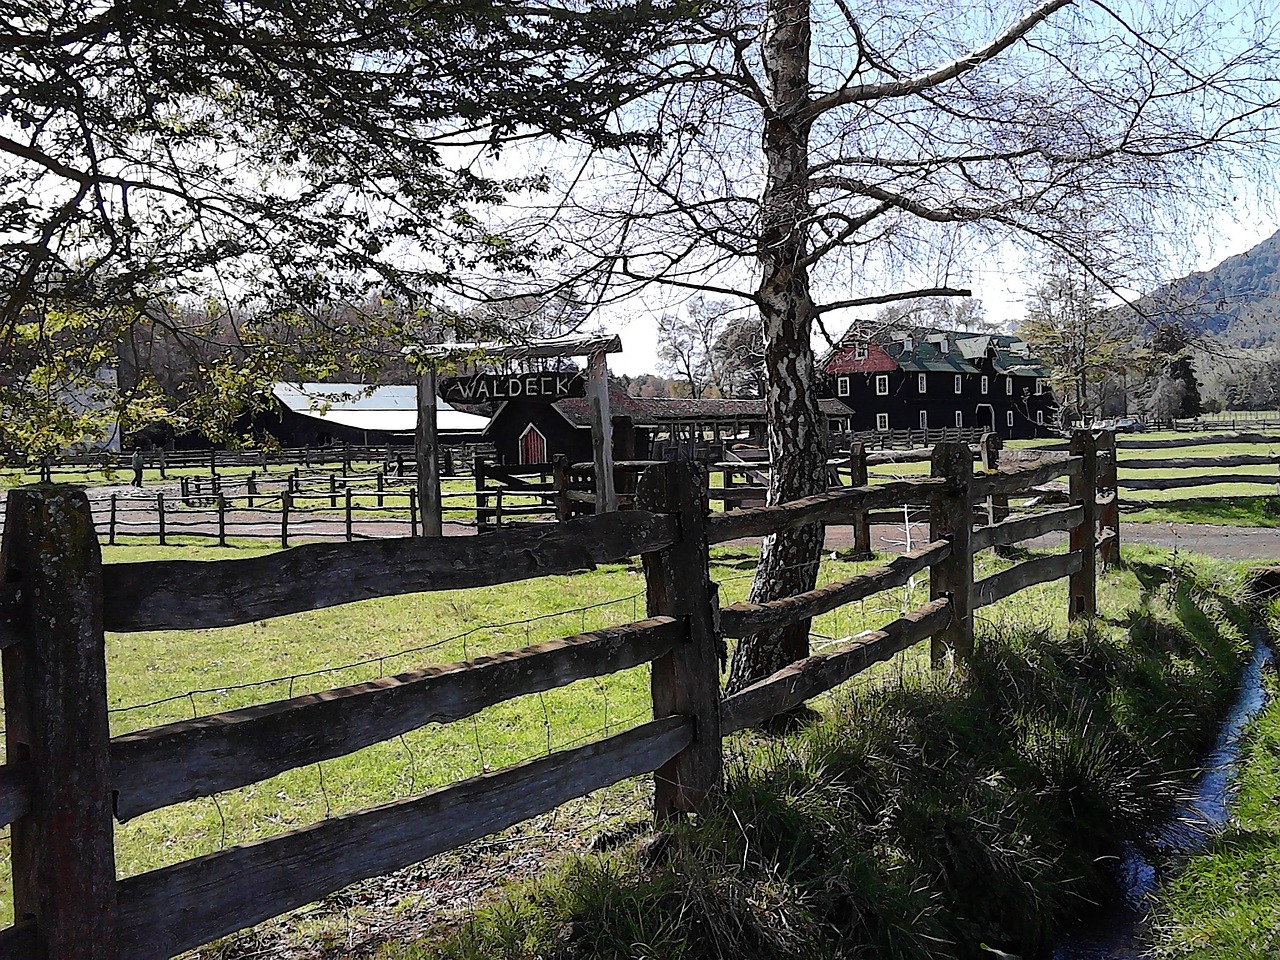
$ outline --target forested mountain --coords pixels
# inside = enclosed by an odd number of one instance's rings
[[[1228,258],[1210,270],[1195,273],[1159,288],[1139,302],[1139,308],[1152,316],[1153,324],[1175,322],[1194,334],[1210,335],[1240,346],[1258,346],[1280,339],[1280,236],[1278,232],[1244,253]]]

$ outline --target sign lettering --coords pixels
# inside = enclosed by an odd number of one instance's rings
[[[444,378],[439,383],[439,395],[446,401],[466,404],[511,400],[525,400],[548,403],[567,398],[585,396],[585,375],[579,371],[515,374],[481,374],[468,377]]]

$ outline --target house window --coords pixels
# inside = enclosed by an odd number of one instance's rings
[[[958,395],[962,393],[962,388],[963,380],[962,375],[957,374],[954,378],[954,392]]]
[[[1039,408],[1036,412],[1036,421],[1038,425],[1043,425],[1045,421],[1044,418],[1044,410]]]
[[[1043,394],[1044,388],[1044,383],[1042,379],[1037,378],[1035,382],[1035,395],[1039,396]]]
[[[1014,414],[1012,410],[1006,412],[1006,423],[1008,427],[1014,427]]]
[[[887,413],[880,413],[876,415],[876,427],[877,431],[888,431],[889,427],[889,417]]]
[[[529,424],[519,438],[519,463],[523,464],[544,463],[548,462],[545,436],[532,424]]]
[[[876,394],[879,396],[887,396],[889,393],[889,380],[888,375],[876,375],[875,382]]]
[[[922,430],[928,430],[928,420],[926,411],[920,411],[919,416],[919,428]]]
[[[989,393],[989,377],[985,375],[981,377],[980,384],[980,392],[985,395]]]
[[[926,393],[927,385],[927,378],[926,374],[920,373],[917,377],[918,392],[922,394]]]
[[[847,397],[850,393],[850,378],[847,376],[839,376],[837,379],[837,395],[840,397]]]
[[[861,343],[854,346],[854,360],[866,360],[868,356],[868,345]]]
[[[1012,377],[1006,377],[1005,384],[1006,382],[1006,395],[1011,396],[1013,395],[1014,382]]]
[[[955,414],[955,425],[958,429],[963,427],[963,417],[962,412],[958,411]]]

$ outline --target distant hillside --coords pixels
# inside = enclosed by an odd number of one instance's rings
[[[1157,322],[1176,322],[1193,332],[1218,336],[1240,345],[1257,345],[1280,339],[1280,236],[1279,232],[1246,252],[1229,258],[1208,271],[1196,273],[1161,287],[1140,301],[1139,307]]]

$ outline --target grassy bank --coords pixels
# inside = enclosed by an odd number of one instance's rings
[[[1239,574],[1220,565],[1168,569],[1157,554],[1142,553],[1124,574],[1141,592],[1122,614],[1064,638],[1053,626],[1035,625],[1033,608],[991,625],[972,667],[951,677],[901,670],[849,688],[823,703],[824,719],[816,726],[780,739],[741,737],[725,796],[715,813],[674,834],[665,849],[642,846],[574,859],[554,875],[516,890],[449,935],[385,944],[378,958],[641,958],[990,957],[987,947],[1028,955],[1050,943],[1064,922],[1108,890],[1107,865],[1118,844],[1164,816],[1230,700],[1247,645]]]
[[[1280,955],[1280,686],[1273,668],[1265,674],[1270,703],[1251,725],[1242,752],[1231,826],[1207,851],[1193,858],[1163,887],[1154,910],[1151,925],[1152,955],[1200,960],[1249,960]]]

